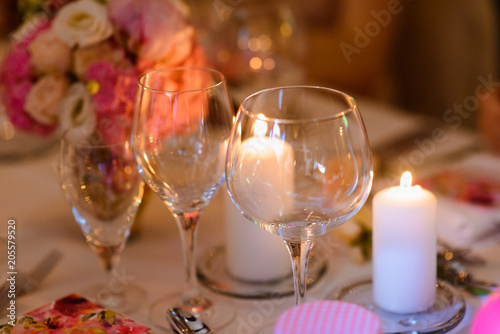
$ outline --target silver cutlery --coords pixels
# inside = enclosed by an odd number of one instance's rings
[[[62,257],[62,253],[57,250],[52,250],[34,266],[35,267],[28,272],[18,270],[18,271],[8,276],[7,279],[0,288],[0,313],[5,312],[7,306],[13,298],[17,298],[26,294],[36,289],[53,269]]]
[[[205,324],[194,314],[184,310],[180,308],[172,308],[167,311],[167,318],[174,332],[178,334],[210,334],[214,332]]]

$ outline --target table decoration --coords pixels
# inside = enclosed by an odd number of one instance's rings
[[[379,191],[373,198],[373,280],[374,301],[382,308],[393,313],[413,313],[422,311],[430,307],[434,303],[436,288],[436,250],[437,246],[436,227],[436,200],[434,195],[429,191],[417,186],[413,186],[410,172],[406,172],[402,175],[400,186],[392,187]]]
[[[14,141],[18,133],[33,135],[39,138],[36,144],[70,129],[75,138],[87,137],[97,129],[105,143],[128,136],[131,128],[137,81],[140,75],[155,68],[182,65],[201,65],[205,63],[203,53],[196,39],[196,32],[188,22],[183,3],[179,1],[153,0],[149,1],[129,0],[113,0],[104,2],[95,0],[40,0],[29,2],[29,6],[23,6],[23,24],[11,36],[12,45],[1,66],[1,100],[5,110],[6,119],[2,122],[2,129],[9,129],[5,143]]]
[[[91,334],[102,333],[114,334],[123,333],[133,334],[148,333],[149,328],[135,322],[112,310],[105,308],[82,297],[76,294],[70,294],[31,311],[19,318],[8,322],[0,326],[0,333],[6,334],[52,332],[63,333],[87,333]]]

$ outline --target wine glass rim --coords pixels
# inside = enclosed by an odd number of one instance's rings
[[[226,78],[221,72],[211,68],[196,66],[178,66],[172,67],[160,68],[155,70],[149,71],[143,74],[139,77],[138,84],[143,88],[153,92],[166,93],[184,93],[202,91],[209,90],[217,87],[226,83]],[[181,70],[194,70],[212,73],[217,74],[220,78],[216,83],[206,86],[202,88],[181,90],[173,90],[157,89],[150,87],[143,83],[143,79],[148,76],[155,73],[164,72],[169,72],[178,71]]]
[[[241,102],[239,110],[241,110],[251,118],[260,118],[259,115],[253,113],[248,109],[244,106],[247,101],[253,98],[258,95],[268,92],[273,91],[283,90],[298,89],[303,89],[320,90],[335,93],[344,97],[350,103],[350,107],[331,115],[320,117],[316,117],[296,119],[289,119],[270,117],[265,116],[265,120],[271,121],[279,123],[296,123],[315,122],[325,120],[333,119],[341,117],[347,113],[352,111],[357,110],[357,104],[355,99],[350,95],[342,91],[331,88],[319,86],[311,85],[292,85],[290,86],[282,86],[269,88],[258,91],[252,94],[247,97]]]

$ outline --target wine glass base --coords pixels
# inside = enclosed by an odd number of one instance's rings
[[[146,291],[139,286],[138,285],[130,283],[123,287],[116,297],[112,295],[110,289],[115,288],[108,285],[102,284],[97,284],[85,289],[82,293],[83,296],[102,306],[118,313],[126,315],[127,313],[131,313],[137,310],[146,303],[147,295]]]
[[[210,299],[209,307],[204,310],[193,310],[193,306],[184,306],[182,295],[183,294],[177,293],[176,294],[168,295],[156,300],[151,306],[149,312],[149,321],[155,326],[168,332],[174,333],[171,328],[170,324],[167,319],[167,310],[171,308],[179,307],[189,312],[193,313],[200,318],[202,322],[206,324],[211,330],[217,330],[230,324],[236,317],[235,307],[228,301],[219,302],[216,300]]]
[[[241,280],[231,275],[226,266],[226,251],[224,246],[219,246],[209,250],[208,255],[200,259],[197,269],[197,276],[200,283],[214,292],[232,297],[247,299],[264,299],[285,297],[294,294],[294,286],[292,274],[273,281],[265,282],[249,282]],[[313,252],[309,260],[307,275],[307,288],[311,288],[315,284],[322,278],[327,269],[327,261],[316,256]]]
[[[425,311],[411,314],[397,314],[386,311],[376,305],[373,299],[373,288],[371,279],[364,280],[343,286],[329,294],[328,298],[353,303],[364,307],[375,313],[382,323],[382,329],[384,334],[400,333],[425,334],[436,333],[445,333],[455,328],[464,318],[466,307],[465,301],[462,295],[454,288],[449,284],[444,281],[438,280],[436,287],[436,299],[434,304],[430,308]]]

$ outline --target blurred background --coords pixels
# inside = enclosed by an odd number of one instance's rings
[[[468,103],[472,112],[460,116],[464,124],[474,128],[478,109],[473,100],[481,89],[492,90],[499,85],[499,5],[497,0],[444,0],[440,1],[382,0],[304,0],[186,0],[191,19],[198,28],[199,36],[213,65],[224,73],[230,81],[236,103],[250,93],[262,88],[290,84],[319,84],[343,90],[355,97],[362,96],[388,103],[414,113],[424,113],[441,120],[459,113],[458,107]],[[8,45],[8,36],[20,23],[15,0],[1,0],[0,5],[0,30],[3,46]]]
[[[477,101],[478,87],[489,90],[498,85],[499,8],[498,1],[486,0],[445,0],[441,1],[381,0],[361,0],[357,1],[337,0],[281,1],[273,0],[197,0],[189,3],[194,21],[199,27],[214,64],[237,86],[249,86],[242,95],[266,86],[297,83],[320,84],[346,91],[355,97],[364,96],[389,103],[408,111],[430,115],[440,120],[460,112],[455,107],[470,103],[469,109],[478,109]],[[472,111],[470,116],[459,115],[464,124],[474,128],[477,115]]]

